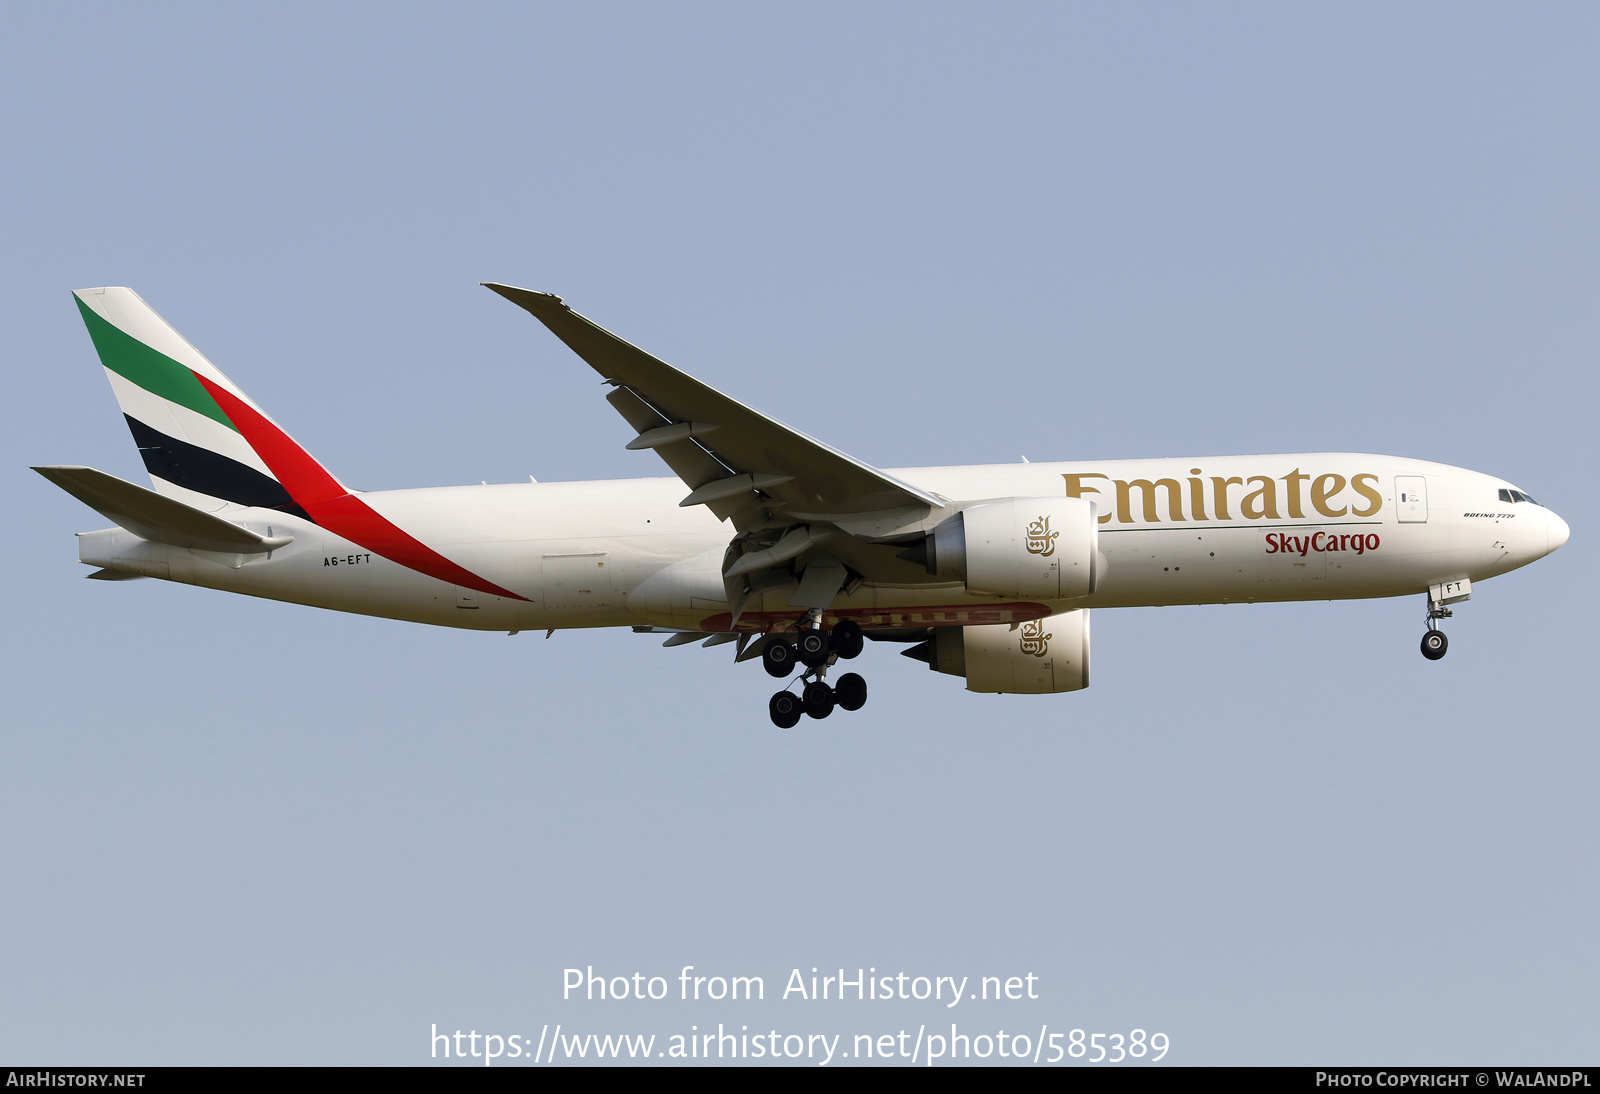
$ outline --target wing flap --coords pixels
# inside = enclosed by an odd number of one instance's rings
[[[733,473],[687,435],[672,442],[652,446],[673,471],[692,489]],[[642,438],[674,425],[630,389],[621,386],[606,396],[607,400]]]

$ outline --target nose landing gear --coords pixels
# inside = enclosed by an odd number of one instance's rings
[[[1421,652],[1425,658],[1435,661],[1444,657],[1448,649],[1448,637],[1435,626],[1439,620],[1451,618],[1454,612],[1442,601],[1435,598],[1431,590],[1428,601],[1427,628],[1421,642]]]
[[[840,621],[829,633],[820,629],[820,612],[808,616],[809,627],[804,627],[795,642],[775,636],[768,640],[762,654],[763,665],[771,676],[788,676],[797,660],[804,668],[798,680],[804,685],[799,696],[786,689],[773,695],[769,702],[769,714],[773,723],[783,729],[793,728],[803,714],[815,719],[827,718],[836,706],[847,711],[859,710],[867,700],[867,684],[858,673],[844,673],[832,687],[826,681],[827,670],[840,659],[851,659],[862,653],[864,638],[860,626],[851,620]]]

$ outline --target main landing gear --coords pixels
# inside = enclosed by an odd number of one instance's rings
[[[820,630],[820,612],[809,613],[795,641],[781,636],[769,637],[762,653],[763,666],[774,677],[790,676],[797,661],[804,668],[799,678],[803,686],[799,697],[787,689],[773,695],[769,703],[769,714],[774,724],[783,729],[793,728],[804,714],[816,719],[827,718],[836,706],[848,711],[859,710],[867,700],[867,687],[863,677],[854,673],[844,673],[831,687],[826,681],[827,672],[840,658],[852,659],[862,652],[864,639],[860,626],[851,620],[840,621],[831,631]]]

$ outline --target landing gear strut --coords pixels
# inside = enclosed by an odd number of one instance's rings
[[[797,661],[804,667],[799,679],[803,686],[799,697],[786,689],[773,695],[769,703],[769,714],[774,724],[783,729],[793,728],[803,714],[815,719],[827,718],[836,706],[847,711],[859,710],[867,700],[867,684],[858,673],[844,673],[832,687],[826,682],[827,670],[841,658],[850,659],[862,653],[864,638],[860,626],[851,620],[840,621],[829,633],[820,629],[821,611],[808,612],[795,642],[776,636],[768,639],[761,656],[767,672],[776,678],[790,675]]]

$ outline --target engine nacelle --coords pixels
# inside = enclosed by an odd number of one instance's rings
[[[1089,686],[1090,631],[1089,610],[1081,609],[1023,623],[1014,629],[1010,624],[937,628],[933,637],[906,654],[927,661],[933,670],[967,678],[967,690],[982,693],[1045,694],[1080,690]]]
[[[931,574],[963,582],[971,592],[1040,600],[1066,600],[1093,594],[1104,562],[1098,547],[1098,522],[1094,501],[1076,498],[1035,497],[1002,499],[973,505],[937,526],[926,541],[926,566]]]

